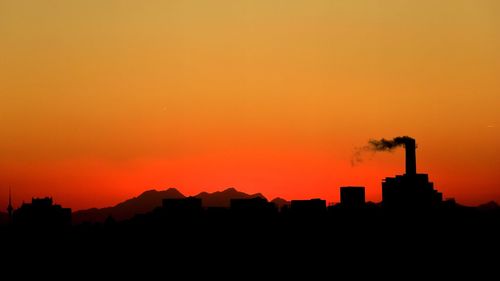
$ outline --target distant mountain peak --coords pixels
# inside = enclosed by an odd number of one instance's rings
[[[183,198],[185,197],[180,191],[175,188],[169,188],[165,190],[159,190],[159,191],[154,189],[144,192],[136,198],[151,196],[160,197],[172,197]],[[129,201],[133,199],[131,199],[126,201],[124,202],[127,202]]]
[[[138,196],[124,201],[114,206],[105,208],[98,209],[94,208],[73,213],[73,221],[76,223],[87,222],[104,222],[109,216],[118,221],[129,219],[138,214],[142,214],[150,212],[156,208],[162,206],[162,199],[177,199],[186,197],[180,191],[175,188],[169,188],[165,190],[150,189],[143,192]],[[211,193],[205,192],[200,193],[194,197],[202,199],[202,203],[204,207],[229,207],[232,199],[249,199],[259,197],[267,200],[261,193],[249,194],[239,191],[233,187]]]
[[[160,192],[154,189],[145,191],[138,196],[119,203],[112,207],[98,209],[94,208],[73,213],[73,219],[75,223],[79,223],[87,221],[94,222],[102,222],[111,216],[118,221],[129,219],[138,214],[142,214],[150,212],[156,208],[162,206],[162,199],[172,199],[185,198],[185,196],[175,188],[169,188]]]
[[[208,207],[229,207],[230,205],[231,199],[248,199],[258,197],[263,198],[267,200],[261,193],[253,194],[249,194],[239,191],[232,187],[222,190],[211,193],[204,192],[200,193],[194,197],[202,199],[203,206]]]
[[[152,190],[147,190],[142,193],[138,196],[136,197],[139,197],[145,195],[154,194],[158,192],[156,189],[150,189]]]
[[[490,210],[499,209],[500,207],[497,202],[493,201],[489,201],[489,202],[482,204],[478,206],[479,209],[488,210]]]

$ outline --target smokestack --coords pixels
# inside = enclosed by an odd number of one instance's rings
[[[411,138],[406,138],[404,142],[404,145],[406,153],[406,175],[416,175],[416,146],[415,139]]]

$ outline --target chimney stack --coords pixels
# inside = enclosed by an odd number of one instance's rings
[[[410,138],[406,139],[404,144],[406,153],[406,175],[416,175],[416,143],[414,139]]]

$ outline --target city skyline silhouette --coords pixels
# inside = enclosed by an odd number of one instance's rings
[[[391,151],[400,146],[405,149],[405,174],[393,177],[386,177],[382,182],[382,187],[381,191],[382,197],[380,204],[385,207],[410,208],[419,208],[443,205],[443,194],[434,189],[433,183],[429,182],[428,175],[417,173],[416,140],[408,136],[402,137],[396,137],[391,140],[384,139],[378,140],[370,139],[367,146],[361,148],[353,155],[360,161],[363,151]],[[76,220],[78,222],[102,222],[109,217],[120,220],[129,219],[135,216],[150,212],[161,205],[160,203],[165,200],[186,200],[190,198],[199,198],[201,207],[206,208],[214,207],[223,208],[230,208],[233,200],[245,200],[257,198],[261,198],[268,202],[265,196],[259,193],[252,195],[240,192],[234,188],[228,188],[222,191],[208,193],[204,191],[196,195],[187,197],[174,187],[163,191],[152,190],[146,191],[139,196],[125,201],[113,207],[106,207],[101,209],[95,208],[74,212],[77,216],[84,217]],[[339,188],[340,192],[340,201],[335,205],[352,206],[363,206],[368,203],[373,203],[365,200],[365,186],[348,186]],[[31,205],[23,202],[19,209],[26,209],[32,206],[52,205],[52,197],[33,198]],[[296,199],[289,201],[280,197],[269,200],[269,204],[275,204],[274,208],[280,209],[284,205],[291,206],[293,201],[298,202]],[[15,209],[12,204],[12,196],[10,187],[7,210],[8,218],[12,220]],[[477,207],[488,206],[493,207],[498,205],[493,201],[487,201]],[[325,208],[336,204],[332,201],[325,201]],[[455,205],[455,199],[449,197],[446,201],[450,204]],[[143,202],[130,203],[135,200],[140,202],[141,197]],[[112,209],[123,209],[117,212]]]
[[[177,279],[233,280],[248,279],[438,279],[491,279],[498,274],[500,237],[500,0],[401,1],[397,0],[170,0],[166,1],[102,0],[0,0],[0,250],[4,275],[18,278],[33,274],[38,279],[116,279],[138,273],[140,280]]]
[[[161,210],[160,214],[171,216],[176,216],[187,221],[194,218],[200,219],[205,217],[201,214],[211,215],[229,212],[233,215],[255,216],[261,219],[268,217],[283,217],[289,213],[299,217],[307,215],[317,219],[322,218],[323,214],[338,212],[338,209],[366,213],[383,211],[390,212],[430,213],[453,212],[460,212],[457,210],[475,209],[480,210],[487,206],[490,211],[499,212],[500,208],[497,204],[486,204],[473,208],[458,205],[454,199],[443,200],[443,194],[435,189],[427,174],[418,173],[416,155],[416,140],[408,136],[391,139],[370,140],[367,148],[376,151],[390,151],[399,146],[405,147],[405,174],[392,177],[386,177],[381,184],[382,199],[380,203],[367,202],[365,198],[365,186],[345,186],[339,188],[340,202],[335,204],[319,198],[304,200],[294,199],[290,201],[280,198],[276,198],[270,201],[260,193],[250,195],[232,188],[212,193],[202,192],[194,196],[186,196],[174,188],[163,191],[150,190],[143,193],[139,196],[128,200],[111,207],[100,209],[95,208],[73,212],[54,203],[52,198],[33,198],[31,203],[24,203],[18,208],[13,208],[11,193],[9,191],[9,204],[7,208],[8,225],[48,227],[79,225],[79,224],[135,221],[142,216],[153,216]],[[212,210],[220,210],[214,214]]]

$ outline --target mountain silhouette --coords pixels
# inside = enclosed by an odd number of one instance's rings
[[[193,197],[200,198],[202,201],[202,205],[205,207],[230,207],[230,203],[231,199],[249,199],[258,197],[268,200],[260,193],[250,195],[239,191],[233,188],[228,188],[228,189],[211,193],[203,192]]]
[[[177,199],[186,197],[174,187],[163,191],[151,190],[144,192],[140,195],[131,199],[127,200],[112,207],[100,208],[102,209],[95,208],[73,212],[72,219],[74,224],[78,224],[86,222],[105,222],[110,216],[117,221],[121,221],[129,219],[133,217],[137,214],[142,214],[150,212],[156,208],[162,206],[162,199]],[[237,190],[233,188],[228,189],[211,193],[203,192],[193,197],[201,198],[203,207],[229,207],[231,199],[248,199],[258,197],[266,199],[263,195],[259,193],[251,195]]]
[[[485,203],[478,206],[477,208],[481,210],[498,210],[500,207],[495,201],[492,201]]]
[[[170,188],[164,191],[150,190],[146,191],[138,196],[120,203],[112,207],[103,208],[99,209],[95,208],[73,212],[73,222],[77,224],[85,222],[104,222],[110,215],[114,220],[120,221],[132,218],[134,215],[147,213],[162,205],[162,199],[175,199],[184,198],[186,197],[175,188]]]
[[[291,202],[279,197],[276,198],[271,201],[273,203],[280,209],[285,206],[289,206],[291,203]]]

